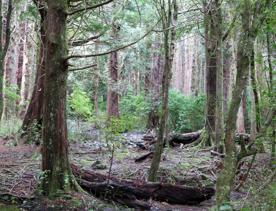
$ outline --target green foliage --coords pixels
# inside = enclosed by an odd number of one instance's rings
[[[76,116],[77,118],[86,120],[90,118],[92,114],[92,104],[86,92],[77,87],[75,87],[69,99],[70,113],[72,116]]]
[[[169,94],[169,128],[178,132],[190,132],[198,130],[202,128],[204,124],[204,110],[205,100],[204,96],[200,96],[196,97],[192,96],[185,96],[180,93],[173,90],[171,90]]]
[[[125,96],[120,100],[120,103],[121,122],[124,127],[124,131],[127,131],[135,129],[143,129],[146,125],[147,117],[150,107],[150,105],[146,100],[143,94],[137,95],[133,95],[129,94]]]
[[[18,93],[18,87],[16,85],[12,85],[8,87],[5,87],[4,91],[5,97],[14,102],[15,102],[15,101],[20,99],[20,96],[16,93]]]
[[[6,137],[14,139],[17,143],[18,139],[18,135],[19,137],[18,131],[20,130],[22,122],[21,120],[16,118],[14,118],[4,121],[0,121],[0,137]]]

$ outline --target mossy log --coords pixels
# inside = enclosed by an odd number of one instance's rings
[[[175,144],[184,144],[182,145],[190,144],[196,141],[201,137],[202,131],[198,131],[194,132],[181,134],[179,133],[170,134],[168,137],[168,142],[171,146],[175,146]],[[245,133],[236,133],[235,136],[235,141],[239,144],[249,144],[250,142],[250,135]]]
[[[184,144],[184,145],[192,143],[200,138],[201,132],[202,131],[196,131],[196,132],[181,134],[174,133],[176,134],[170,134],[168,137],[168,143],[172,146],[174,146],[176,144]]]
[[[105,199],[113,200],[122,204],[135,208],[139,207],[145,209],[148,205],[142,202],[151,199],[159,201],[175,204],[195,205],[205,200],[209,199],[214,195],[215,191],[213,188],[201,187],[203,188],[193,187],[189,187],[178,185],[167,184],[159,183],[152,183],[140,182],[140,183],[128,180],[121,180],[113,177],[109,178],[108,176],[104,175],[88,170],[81,170],[78,166],[72,165],[73,172],[82,188],[87,191],[95,195]]]

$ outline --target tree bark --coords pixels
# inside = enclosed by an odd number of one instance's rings
[[[174,28],[170,30],[165,30],[164,35],[165,62],[162,83],[162,108],[157,141],[155,146],[155,150],[151,166],[149,170],[148,179],[149,181],[154,182],[156,179],[157,172],[159,168],[164,142],[167,137],[167,132],[168,106],[169,90],[170,82],[172,75],[172,64],[174,56],[175,47],[176,33],[176,26],[178,11],[178,6],[176,0],[168,1],[168,11],[163,11],[167,16],[167,20],[163,20],[163,29],[166,29],[172,26]],[[165,8],[165,5],[159,5],[164,8]]]
[[[230,201],[230,191],[231,191],[235,174],[237,162],[237,156],[235,144],[234,140],[236,125],[237,115],[239,107],[242,97],[244,91],[247,84],[246,81],[249,76],[249,69],[252,51],[254,47],[254,43],[257,33],[259,25],[259,17],[253,17],[252,13],[254,6],[250,0],[244,0],[242,3],[241,15],[242,19],[241,35],[238,43],[237,60],[237,70],[236,83],[232,93],[232,97],[227,115],[225,134],[224,145],[225,143],[225,157],[222,170],[219,173],[216,186],[217,193],[216,196],[216,202],[218,207]],[[255,5],[255,9],[259,10],[257,14],[261,14],[264,8],[264,5]]]
[[[222,13],[221,9],[222,5],[221,1],[217,0],[216,0],[214,4],[215,4],[215,12],[214,17],[216,43],[216,97],[216,110],[215,131],[215,145],[216,151],[222,151],[222,144],[224,128],[224,119],[223,104],[224,100],[223,85],[224,74],[223,67],[223,22]]]
[[[17,100],[17,74],[19,64],[20,42],[20,33],[18,29],[19,28],[16,28],[10,38],[10,44],[7,50],[7,53],[5,58],[4,71],[3,95],[3,108],[2,113],[1,120],[4,121],[12,120],[16,118],[17,110],[16,102]],[[12,24],[14,27],[18,25],[19,21],[18,17],[19,15],[19,11],[15,9],[15,17],[13,18],[13,22]]]
[[[148,88],[147,86],[148,94],[148,96],[150,100],[151,104],[151,108],[148,114],[147,128],[149,131],[153,131],[157,128],[159,120],[158,111],[159,102],[160,94],[160,89],[162,81],[162,77],[163,67],[162,60],[160,52],[162,48],[161,45],[159,36],[156,36],[155,39],[154,43],[152,43],[151,47],[155,50],[151,58],[151,66],[149,75],[147,77]]]
[[[78,190],[78,186],[71,171],[68,155],[68,149],[67,130],[65,106],[66,102],[66,87],[68,72],[68,64],[66,58],[68,53],[66,33],[67,10],[68,4],[67,0],[47,0],[47,6],[48,6],[46,22],[46,48],[45,79],[44,84],[45,88],[44,92],[43,111],[43,127],[42,134],[43,138],[42,155],[42,170],[44,174],[42,185],[43,194],[48,197],[57,197],[60,193]]]
[[[21,36],[23,37],[22,41],[21,45],[22,44],[21,48],[23,49],[22,54],[20,59],[22,74],[21,83],[19,84],[20,88],[19,116],[24,118],[28,105],[28,101],[31,100],[31,95],[33,87],[33,79],[32,74],[34,73],[32,69],[35,69],[36,61],[35,56],[36,58],[36,47],[34,42],[31,36],[35,31],[35,25],[28,21],[27,22],[21,23]],[[31,2],[27,1],[24,6],[22,10],[26,12],[27,8],[27,4]]]
[[[107,111],[108,117],[119,117],[119,95],[117,89],[117,84],[119,76],[118,71],[118,52],[116,51],[114,52],[112,52],[109,56],[109,68],[108,66],[109,72],[108,88],[107,93]],[[118,37],[119,27],[113,20],[112,27],[112,32],[111,36],[115,39],[119,38]]]
[[[3,110],[3,104],[4,98],[3,90],[4,86],[3,81],[4,83],[4,63],[8,49],[10,42],[11,28],[12,8],[12,0],[4,0],[4,3],[7,4],[7,12],[5,17],[4,18],[4,19],[6,23],[4,28],[3,25],[3,15],[2,17],[3,11],[3,1],[1,0],[0,3],[0,31],[1,35],[0,44],[0,117],[2,116]],[[5,33],[2,32],[4,31]],[[4,39],[4,43],[3,41]]]
[[[206,115],[205,126],[207,133],[207,145],[212,145],[212,143],[215,139],[215,134],[216,112],[216,91],[217,75],[216,77],[217,69],[216,43],[215,42],[216,38],[215,27],[213,21],[213,13],[215,13],[215,9],[214,2],[204,1],[203,5],[204,13],[205,36],[205,45],[206,67],[206,93],[207,97],[206,102]]]
[[[98,196],[103,196],[121,203],[129,205],[129,200],[135,201],[136,200],[148,200],[151,198],[158,201],[164,201],[175,204],[185,204],[194,205],[198,204],[203,201],[209,199],[213,196],[215,192],[213,188],[206,188],[188,187],[177,185],[166,184],[156,183],[139,183],[139,184],[129,180],[124,180],[113,178],[109,178],[108,176],[86,170],[81,170],[76,166],[72,164],[73,173],[77,177],[80,184],[84,189]],[[112,180],[108,183],[105,183],[108,179]]]
[[[42,112],[43,104],[44,86],[45,70],[46,54],[46,45],[45,24],[45,20],[47,12],[43,5],[41,1],[37,1],[36,5],[38,9],[40,16],[40,33],[39,37],[40,41],[39,52],[39,56],[38,63],[36,69],[36,75],[35,82],[32,94],[31,99],[26,112],[24,118],[22,126],[23,134],[26,132],[28,134],[32,130],[34,126],[38,129],[38,132],[41,131],[42,121]]]

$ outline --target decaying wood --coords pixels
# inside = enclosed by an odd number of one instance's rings
[[[182,134],[173,134],[169,135],[168,140],[168,141],[172,147],[173,146],[176,144],[182,144],[184,145],[189,144],[199,139],[197,138],[200,138],[201,132],[201,131],[199,131],[195,132]]]
[[[153,152],[149,152],[149,153],[143,155],[135,159],[135,162],[141,162],[148,158],[149,156],[150,158],[153,154]]]
[[[143,203],[139,200],[146,200],[153,199],[159,201],[164,201],[169,203],[178,204],[184,204],[193,205],[198,204],[203,201],[210,199],[214,195],[215,191],[213,188],[207,188],[189,187],[178,185],[167,184],[157,183],[149,183],[143,182],[139,183],[132,181],[126,180],[122,180],[115,178],[111,177],[108,182],[108,176],[104,175],[88,170],[82,170],[75,165],[70,165],[72,166],[72,170],[82,188],[89,192],[106,199],[110,199],[118,202],[122,204],[125,204],[131,207],[142,207],[148,205]]]

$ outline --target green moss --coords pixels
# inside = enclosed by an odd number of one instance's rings
[[[16,205],[12,205],[2,204],[0,202],[0,210],[3,211],[20,211],[20,210]]]

